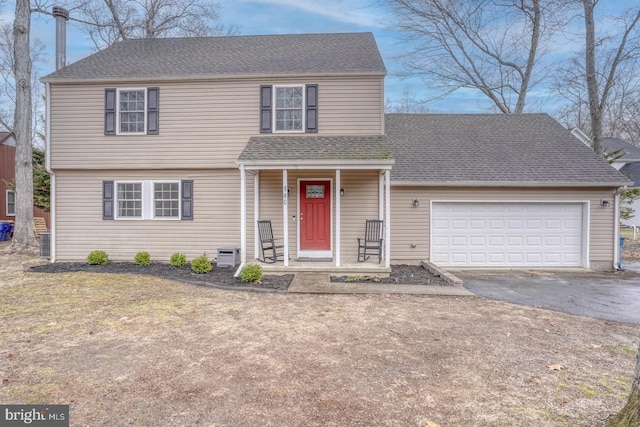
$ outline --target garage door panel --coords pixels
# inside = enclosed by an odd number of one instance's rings
[[[460,266],[580,266],[583,259],[582,253],[583,243],[583,203],[527,203],[433,202],[432,207],[432,260],[443,265]]]
[[[468,245],[467,242],[467,237],[465,236],[453,236],[450,240],[452,246],[457,247],[465,247]]]

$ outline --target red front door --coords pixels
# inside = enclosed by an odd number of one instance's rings
[[[302,181],[300,184],[300,250],[331,250],[331,207],[330,181]]]

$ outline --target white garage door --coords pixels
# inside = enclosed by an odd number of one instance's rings
[[[564,266],[581,266],[583,246],[583,203],[474,203],[434,202],[432,206],[431,249],[431,260],[437,264],[444,266],[546,267]]]

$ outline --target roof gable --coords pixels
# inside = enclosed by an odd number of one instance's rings
[[[372,33],[342,33],[338,34],[309,34],[176,38],[140,39],[124,40],[61,69],[44,77],[42,81],[61,82],[79,80],[121,80],[134,81],[138,79],[187,79],[271,75],[324,74],[386,74],[386,70]]]
[[[556,121],[546,114],[386,114],[386,131],[389,138],[396,163],[392,171],[392,179],[395,183],[445,185],[532,186],[618,186],[628,184],[627,179],[600,157],[574,137]]]

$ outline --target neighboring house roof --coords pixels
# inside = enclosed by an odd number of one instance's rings
[[[238,164],[251,165],[289,165],[293,163],[297,165],[306,163],[310,165],[345,163],[349,165],[363,164],[382,164],[387,165],[394,164],[390,146],[387,137],[383,135],[352,136],[284,135],[251,137],[238,159]]]
[[[624,175],[632,180],[634,182],[628,186],[632,187],[640,187],[640,162],[635,162],[633,163],[628,163],[620,168],[620,172]]]
[[[15,137],[13,133],[14,132],[0,132],[0,144],[4,144],[12,146],[15,146]]]
[[[138,39],[124,40],[41,78],[45,82],[100,81],[129,81],[157,79],[184,79],[311,74],[363,74],[386,75],[386,70],[372,33],[344,33],[340,34],[307,34],[178,38]]]
[[[617,162],[633,162],[640,161],[640,148],[639,148],[624,140],[619,138],[602,138],[602,144],[604,149],[607,153],[611,153],[618,150],[623,150],[619,153],[623,156],[615,161]]]
[[[396,163],[392,170],[391,177],[393,183],[410,185],[473,186],[621,186],[629,183],[627,179],[547,114],[386,114],[386,133],[389,138]]]

